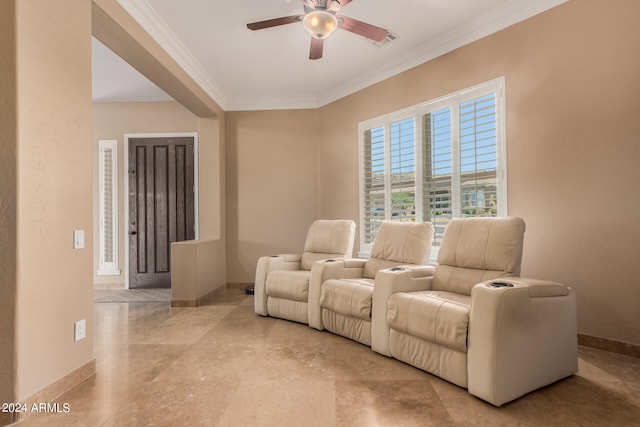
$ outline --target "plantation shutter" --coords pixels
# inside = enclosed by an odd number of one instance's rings
[[[359,123],[361,143],[361,253],[365,256],[381,222],[385,220],[431,222],[435,229],[433,255],[437,254],[445,228],[452,218],[475,216],[503,216],[507,214],[506,193],[506,158],[504,136],[504,78],[499,78],[425,103]]]
[[[390,197],[391,219],[403,221],[415,221],[416,216],[415,207],[415,176],[414,121],[413,117],[390,123],[390,178],[391,186]]]
[[[461,216],[497,216],[498,199],[497,184],[497,139],[496,97],[494,93],[460,103],[460,196]]]
[[[440,245],[442,235],[447,224],[452,217],[452,203],[453,195],[452,188],[453,184],[452,179],[452,142],[451,109],[449,107],[425,114],[422,118],[423,130],[423,214],[423,220],[433,223],[435,229],[434,246]]]
[[[364,131],[363,162],[363,202],[364,206],[363,221],[362,225],[363,229],[364,242],[368,244],[372,243],[380,223],[385,219],[385,179],[384,174],[385,170],[384,155],[385,150],[384,137],[384,127],[381,126]]]

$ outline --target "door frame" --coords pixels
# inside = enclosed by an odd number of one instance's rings
[[[129,268],[130,249],[128,232],[130,220],[129,213],[129,139],[144,138],[160,138],[183,137],[193,137],[194,141],[194,236],[195,240],[199,239],[199,189],[198,136],[198,132],[180,132],[178,133],[128,133],[124,134],[124,166],[122,169],[124,184],[124,219],[122,228],[124,249],[124,269],[125,289],[130,289]]]

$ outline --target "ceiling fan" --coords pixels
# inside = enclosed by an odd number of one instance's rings
[[[322,58],[323,52],[324,40],[338,28],[354,33],[376,42],[384,41],[388,33],[387,29],[379,27],[338,14],[342,8],[354,0],[300,0],[304,7],[304,14],[294,15],[246,24],[250,30],[259,30],[293,23],[302,22],[305,29],[311,36],[311,42],[309,59],[314,60]]]

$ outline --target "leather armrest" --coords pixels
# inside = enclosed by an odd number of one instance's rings
[[[472,289],[469,323],[467,363],[469,392],[497,406],[501,405],[540,387],[577,372],[577,327],[575,294],[571,288],[558,283],[532,279],[507,277],[481,283]]]
[[[387,300],[393,293],[400,292],[407,292],[427,290],[431,289],[431,285],[435,268],[431,266],[402,266],[381,270],[377,273],[374,284],[372,306],[371,337],[371,349],[386,356],[390,356],[389,338],[390,330],[386,317],[387,309]]]
[[[482,282],[474,286],[472,290],[472,308],[475,299],[477,308],[480,304],[486,306],[497,306],[513,299],[519,299],[523,300],[527,298],[533,299],[542,298],[563,297],[571,294],[571,288],[563,284],[551,281],[518,277],[504,277],[496,279]]]
[[[284,255],[267,256],[259,258],[256,269],[256,273],[254,289],[254,313],[266,316],[268,315],[267,306],[266,281],[268,275],[273,271],[295,271],[300,269],[300,265],[301,255],[297,254],[282,254]]]
[[[308,306],[309,314],[309,326],[322,331],[324,328],[321,318],[320,298],[322,285],[325,281],[330,279],[353,278],[362,278],[366,259],[330,259],[328,260],[318,261],[313,264],[311,271],[311,276],[309,284]]]
[[[343,259],[345,268],[361,268],[363,269],[366,263],[366,259],[356,258]]]
[[[278,255],[272,256],[269,258],[281,258],[286,262],[300,262],[303,255],[299,254],[280,254]]]
[[[483,283],[486,286],[497,287],[491,283],[499,282],[516,285],[519,287],[524,287],[528,289],[529,297],[534,298],[548,297],[561,296],[565,296],[569,293],[569,289],[566,285],[551,281],[518,277],[507,277],[509,278],[495,280]]]

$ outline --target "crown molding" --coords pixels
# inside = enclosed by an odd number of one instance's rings
[[[308,109],[316,109],[322,107],[316,96],[309,96],[307,97],[301,97],[297,98],[293,97],[279,98],[265,98],[261,99],[251,98],[235,98],[228,102],[225,111],[249,111],[272,110]]]
[[[260,99],[228,98],[214,80],[198,62],[146,0],[117,0],[131,15],[203,89],[225,111],[271,110],[286,109],[310,109],[319,108],[443,55],[567,2],[569,0],[544,0],[533,2],[529,0],[510,0],[505,5],[478,16],[473,20],[438,37],[399,57],[394,63],[386,67],[373,70],[369,73],[343,83],[319,94],[296,98]]]
[[[318,96],[318,106],[323,106],[359,91],[415,67],[511,26],[557,6],[569,0],[544,0],[533,3],[529,0],[511,0],[504,7],[479,15],[474,20],[456,28],[422,45],[400,58],[395,65],[387,68],[374,70],[368,75],[359,77],[341,84]]]
[[[147,0],[116,0],[183,69],[224,111],[227,98],[224,92],[207,71],[202,66],[164,21],[151,6]]]

